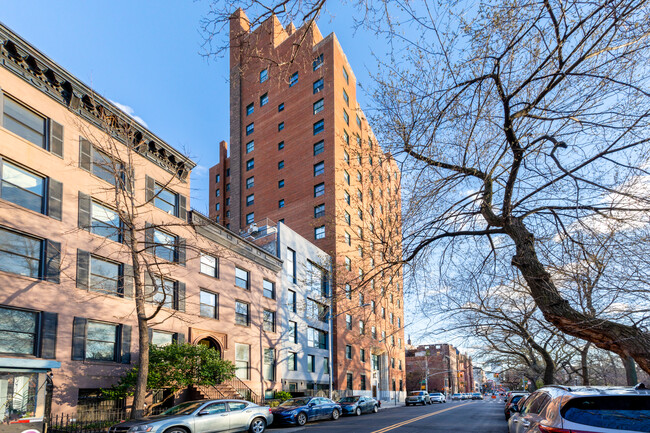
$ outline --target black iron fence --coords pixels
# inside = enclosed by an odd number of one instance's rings
[[[102,409],[89,411],[83,411],[72,414],[60,414],[52,415],[47,421],[48,429],[48,433],[104,433],[108,432],[109,427],[129,419],[130,410],[125,408],[114,410],[106,410]],[[167,408],[156,407],[147,413],[151,415],[159,414]]]

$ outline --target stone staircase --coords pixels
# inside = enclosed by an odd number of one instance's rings
[[[211,386],[194,386],[193,388],[198,398],[205,399],[245,399],[235,388],[230,385],[226,383],[222,383],[217,385]]]

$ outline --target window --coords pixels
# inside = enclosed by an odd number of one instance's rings
[[[247,380],[249,379],[250,359],[250,346],[246,344],[235,343],[235,375],[240,379]]]
[[[265,279],[263,281],[263,295],[268,298],[273,299],[275,299],[275,283],[272,282]]]
[[[297,353],[293,352],[289,352],[287,360],[288,366],[288,370],[293,371],[297,371]]]
[[[390,313],[389,314],[389,320],[390,324],[394,324],[394,316],[392,312]]]
[[[278,143],[278,150],[280,150],[284,149],[285,145],[284,141],[282,141]]]
[[[216,189],[215,191],[215,195],[216,197],[220,197],[221,193],[220,195],[220,189]]]
[[[285,201],[286,200],[282,199],[278,201],[278,208],[283,208],[285,205]]]
[[[353,374],[351,373],[346,373],[346,386],[348,390],[352,390],[353,388]]]
[[[386,337],[386,332],[384,331],[381,332],[381,336],[382,340],[380,341],[385,341]]]
[[[351,330],[352,328],[352,316],[348,314],[346,314],[345,317],[346,328],[347,330]]]
[[[347,132],[347,131],[344,130],[343,135],[344,141],[348,146],[349,144],[349,136]],[[344,110],[344,119],[346,118],[347,114]]]
[[[218,311],[219,299],[218,294],[210,292],[204,290],[200,290],[200,316],[205,317],[217,319],[219,318]]]
[[[117,212],[99,203],[92,201],[90,204],[90,219],[88,227],[82,227],[80,228],[88,229],[90,232],[114,241],[119,242],[122,225]],[[90,197],[87,196],[83,197],[80,192],[80,208],[87,206],[81,203],[84,200],[90,201]],[[80,225],[85,225],[85,222],[80,221]]]
[[[357,114],[356,117],[356,122],[359,128],[361,128],[361,120],[359,116]],[[370,147],[372,147],[371,140],[369,140],[370,144]]]
[[[314,156],[315,156],[323,152],[324,150],[324,141],[322,140],[313,145],[313,147],[314,153],[313,151]]]
[[[325,55],[321,54],[315,58],[313,62],[313,71],[315,71],[317,70],[323,65],[324,61],[324,56]]]
[[[345,348],[346,359],[352,359],[352,347],[350,345],[346,345]]]
[[[252,140],[246,144],[246,153],[250,153],[250,152],[254,151],[254,141]]]
[[[307,355],[307,370],[310,372],[315,372],[315,356],[313,355]]]
[[[361,202],[363,199],[363,194],[361,190],[359,189],[357,189],[357,197]]]
[[[366,362],[366,350],[362,348],[360,350],[360,361],[364,363]]]
[[[157,330],[151,330],[151,340],[150,344],[156,346],[161,347],[173,344],[175,341],[175,334],[170,332],[166,332]]]
[[[358,218],[361,220],[363,220],[363,211],[360,209],[358,209]]]
[[[253,169],[254,167],[254,158],[250,158],[246,163],[246,167],[247,171]]]
[[[344,79],[345,79],[347,84],[349,84],[349,77],[347,72],[344,66],[342,69]]]
[[[321,99],[313,103],[313,113],[314,115],[320,112],[324,109],[324,100],[322,97]]]
[[[401,317],[398,317],[398,329],[401,328]]]
[[[261,83],[265,82],[268,78],[268,69],[263,69],[260,73],[260,83]]]
[[[220,211],[220,203],[216,203],[215,205],[215,209],[216,211]],[[218,219],[218,214],[217,217]]]
[[[294,344],[298,343],[298,337],[297,322],[293,321],[289,321],[289,327],[288,332],[289,340]]]
[[[299,75],[297,71],[290,76],[289,85],[289,87],[292,87],[298,83]]]
[[[351,237],[349,233],[345,232],[344,235],[344,239],[346,244],[349,246],[351,245]]]
[[[316,240],[325,238],[325,227],[324,225],[315,228],[315,238]]]
[[[356,141],[358,146],[361,147],[361,139],[359,135],[356,135]]]
[[[311,347],[323,349],[327,349],[327,332],[314,328],[310,327],[309,326],[307,335],[308,339],[308,347]]]
[[[351,220],[350,215],[346,210],[344,213],[344,217],[345,221],[349,227],[351,224]]]
[[[284,168],[284,164],[285,166],[284,160],[282,160],[278,162],[278,168],[279,170]]]
[[[364,300],[364,295],[361,291],[359,294],[359,306],[361,306],[363,307],[365,303]]]
[[[235,284],[237,287],[249,290],[250,286],[249,285],[249,272],[245,270],[238,267],[236,267],[235,278]]]
[[[4,97],[3,127],[23,138],[33,143],[42,148],[46,148],[47,144],[46,137],[46,118],[34,112],[8,97]]]
[[[349,97],[346,91],[344,89],[343,92],[343,98],[347,105],[349,106]],[[349,123],[348,120],[347,118],[346,123],[350,124]]]
[[[324,374],[328,374],[330,373],[329,364],[329,359],[328,357],[324,357],[323,362],[323,372]]]
[[[263,313],[263,330],[269,332],[275,332],[275,319],[276,315],[274,311],[264,310]]]
[[[177,194],[167,189],[163,186],[155,182],[153,204],[158,208],[171,215],[178,216],[178,211],[177,207],[178,199]]]
[[[40,213],[46,212],[45,200],[46,190],[45,191],[46,178],[21,168],[6,161],[0,161],[0,170],[1,180],[0,197],[3,199]]]
[[[318,197],[322,195],[324,195],[325,190],[325,186],[323,182],[320,183],[314,186],[314,197]]]
[[[236,301],[235,306],[235,323],[239,325],[248,326],[250,323],[250,308],[249,304],[241,301]]]
[[[254,131],[254,121],[246,126],[246,134],[247,136],[253,133]]]
[[[253,212],[246,214],[246,224],[252,224],[254,221],[254,214]]]
[[[345,266],[346,270],[351,271],[351,261],[349,257],[345,257]]]
[[[285,125],[284,122],[280,122],[278,125],[278,131],[282,131],[283,130]]]
[[[357,162],[360,166],[362,163],[362,158],[360,154],[357,154],[356,158],[357,160]]]
[[[324,120],[322,119],[313,124],[313,135],[317,135],[318,134],[324,130]]]
[[[349,186],[350,184],[350,176],[348,172],[344,170],[344,174],[343,176],[345,181]]]
[[[287,271],[287,276],[290,282],[295,283],[297,282],[296,277],[296,253],[292,248],[287,248],[286,266],[287,266],[286,273]]]
[[[145,292],[148,297],[150,302],[154,303],[166,308],[175,309],[179,309],[178,296],[177,297],[178,291],[177,282],[155,276],[147,284],[145,288]]]
[[[253,205],[254,203],[254,194],[251,194],[246,197],[246,205],[249,206]]]
[[[268,93],[264,93],[260,98],[260,106],[263,106],[267,104],[269,99],[268,98]]]
[[[278,112],[282,112],[283,111],[285,107],[284,103],[280,103],[278,106]]]
[[[399,360],[398,361],[398,368],[401,372],[402,368],[402,363],[401,359]]]
[[[118,326],[113,324],[104,323],[98,322],[88,321],[86,327],[86,344],[85,359],[89,360],[104,361],[116,361],[117,347],[116,347],[118,335]]]
[[[365,391],[367,389],[366,380],[366,376],[367,375],[364,374],[360,375],[360,389]]]
[[[273,348],[264,348],[263,359],[263,375],[264,380],[273,381],[275,380],[275,352]],[[231,413],[233,410],[233,405],[238,403],[229,402]]]
[[[282,179],[278,181],[278,188],[280,189],[284,187],[285,183],[284,179]]]
[[[289,289],[288,294],[288,305],[291,312],[296,313],[297,311],[297,299],[296,292]]]
[[[220,174],[217,174],[215,178],[215,183],[219,183],[220,181]]]
[[[347,299],[352,299],[352,294],[351,285],[347,283],[345,285],[345,295]]]
[[[93,291],[115,295],[119,295],[123,290],[121,279],[123,275],[121,265],[117,263],[105,260],[95,256],[90,256],[88,278],[88,288]]]
[[[324,161],[321,161],[313,166],[313,169],[314,177],[324,174]]]
[[[384,319],[386,318],[386,314],[385,314],[386,312],[384,307],[381,307],[381,313],[380,313],[382,318]]]
[[[156,228],[152,229],[153,238],[152,247],[153,247],[152,254],[159,258],[172,262],[177,261],[178,246],[177,238],[173,235],[162,231]]]
[[[35,355],[37,354],[37,347],[38,333],[37,324],[39,321],[39,314],[35,312],[4,308],[0,308],[0,353],[5,353]]]
[[[252,176],[246,179],[246,189],[250,189],[250,188],[254,187],[254,176]]]
[[[377,339],[377,336],[376,329],[373,325],[371,328],[371,334],[373,339]]]
[[[351,202],[351,201],[349,193],[346,191],[344,191],[344,197],[345,201],[349,206]],[[348,223],[349,225],[349,222]]]
[[[246,114],[247,116],[253,114],[254,112],[254,103],[250,103],[246,108]]]
[[[314,218],[319,218],[325,215],[325,204],[320,204],[314,207]]]
[[[324,82],[322,78],[313,83],[313,94],[315,94],[323,90],[324,86]]]
[[[344,150],[344,160],[349,166],[350,162],[350,158],[348,152]]]

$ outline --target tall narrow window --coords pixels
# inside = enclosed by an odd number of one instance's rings
[[[46,119],[10,98],[4,97],[3,127],[23,138],[33,143],[42,148],[46,148]]]
[[[313,94],[319,93],[319,92],[323,90],[324,86],[324,82],[323,79],[319,79],[313,83]]]
[[[313,124],[313,135],[317,135],[318,134],[324,130],[324,120],[322,119]]]
[[[250,276],[249,272],[245,270],[238,267],[236,267],[235,280],[235,284],[236,286],[247,290],[250,288],[249,281],[249,276]]]
[[[268,78],[268,69],[263,69],[260,73],[260,83],[264,83]]]
[[[263,295],[268,298],[273,299],[275,299],[275,284],[272,282],[265,279],[263,281]]]
[[[269,99],[268,97],[268,93],[264,93],[260,98],[260,106],[263,106],[267,104]]]
[[[204,290],[200,290],[200,316],[205,317],[211,318],[218,319],[218,294],[210,292]]]
[[[324,141],[322,140],[313,145],[313,152],[314,156],[315,156],[323,152],[324,150]]]
[[[314,197],[318,197],[324,194],[325,190],[325,185],[324,183],[320,183],[314,186]]]
[[[322,161],[314,165],[313,169],[314,177],[324,174],[324,161]]]
[[[324,225],[315,228],[315,238],[316,240],[325,238],[325,227]]]
[[[251,123],[246,126],[246,134],[247,136],[253,133],[254,131],[254,123]]]
[[[254,151],[254,141],[252,140],[246,144],[246,153],[250,153],[250,152]]]
[[[239,301],[235,301],[235,323],[239,325],[248,326],[250,323],[250,305],[247,303]]]
[[[342,69],[343,75],[344,78],[347,84],[349,84],[349,76],[347,71],[344,66]]]
[[[344,89],[343,92],[343,98],[347,105],[349,106],[349,97],[346,91]]]
[[[296,253],[292,248],[287,248],[287,252],[286,263],[287,268],[286,270],[289,281],[295,284],[297,280],[296,271]]]
[[[324,56],[325,55],[321,54],[315,58],[313,62],[313,71],[314,71],[318,70],[323,64],[324,62]]]
[[[250,345],[238,343],[235,343],[235,371],[236,375],[239,379],[248,380],[250,376]]]
[[[324,99],[321,98],[320,100],[316,101],[313,105],[313,114],[316,114],[320,112],[324,109]]]
[[[325,204],[320,204],[314,207],[314,216],[315,218],[319,218],[325,215]]]
[[[246,108],[246,114],[247,116],[253,114],[254,112],[254,103],[250,103]]]
[[[36,174],[19,167],[6,161],[2,160],[0,166],[1,183],[0,196],[3,199],[40,213],[45,212],[45,178]]]
[[[290,76],[289,85],[289,87],[292,87],[298,83],[299,75],[297,71]]]

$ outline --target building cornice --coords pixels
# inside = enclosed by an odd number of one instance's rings
[[[86,85],[0,22],[0,66],[11,72],[59,103],[75,114],[101,129],[106,129],[107,118],[111,120],[111,137],[130,146],[140,154],[181,179],[186,180],[189,173],[196,165],[191,159],[179,152],[121,110],[108,100],[99,95]],[[130,131],[131,143],[126,143],[120,132]]]

